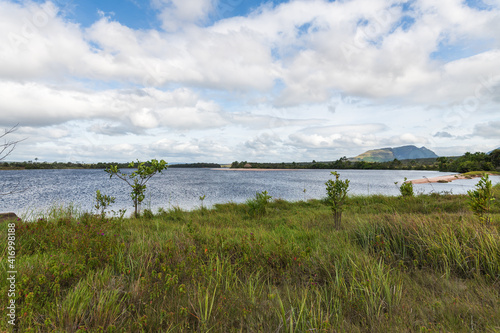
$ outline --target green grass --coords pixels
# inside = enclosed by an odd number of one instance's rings
[[[290,203],[282,200],[271,201],[262,215],[254,216],[246,204],[229,203],[187,212],[178,208],[163,210],[147,218],[104,219],[73,209],[55,208],[29,222],[16,222],[17,315],[19,332],[472,332],[498,332],[500,328],[500,209],[498,202],[500,187],[496,186],[490,226],[483,226],[468,209],[466,196],[436,194],[411,197],[357,196],[349,198],[342,222],[343,230],[334,230],[331,210],[323,200]],[[0,315],[6,319],[8,299],[6,269],[0,272]],[[7,223],[2,223],[1,238],[7,238]],[[10,326],[2,319],[0,328],[7,331]],[[2,263],[6,263],[7,253],[5,249],[1,253]]]
[[[468,172],[461,174],[467,177],[481,177],[487,174],[492,175],[500,175],[500,172],[496,171],[470,171],[472,172]]]

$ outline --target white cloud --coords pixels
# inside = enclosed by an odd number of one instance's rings
[[[292,134],[289,137],[291,144],[301,147],[313,149],[320,148],[325,149],[323,148],[370,147],[380,143],[381,138],[376,135],[387,130],[387,126],[380,124],[362,124],[358,125],[340,125],[308,128]]]
[[[476,124],[474,128],[473,135],[489,139],[500,139],[500,121],[489,121],[491,122]]]
[[[215,0],[152,0],[152,4],[161,11],[159,16],[163,23],[163,28],[167,31],[175,31],[195,24],[202,23],[207,20],[209,15],[215,9]]]
[[[0,100],[0,106],[3,122],[43,126],[81,119],[109,119],[140,128],[154,128],[159,126],[184,130],[220,127],[227,124],[219,106],[214,102],[201,99],[198,95],[188,89],[182,88],[166,92],[151,88],[131,90],[107,90],[96,92],[79,90],[62,90],[46,85],[32,83],[26,84],[0,81],[0,91],[5,93],[5,98]]]
[[[163,30],[133,29],[105,15],[86,28],[65,18],[64,12],[51,3],[19,2],[0,0],[0,125],[22,124],[47,148],[50,142],[57,142],[59,154],[70,154],[81,140],[101,135],[100,141],[92,139],[80,155],[90,158],[94,147],[111,154],[124,150],[137,154],[155,151],[137,142],[155,143],[154,149],[180,156],[218,156],[232,160],[231,154],[246,155],[261,159],[297,159],[291,155],[310,157],[313,151],[344,153],[354,149],[376,148],[382,145],[423,144],[442,145],[449,137],[433,134],[450,130],[458,139],[456,127],[464,127],[462,135],[474,133],[470,145],[481,146],[478,140],[494,140],[498,117],[500,78],[500,8],[498,1],[488,0],[489,10],[473,9],[461,0],[412,0],[404,11],[401,1],[371,0],[331,1],[319,0],[293,0],[276,5],[268,2],[246,16],[232,17],[214,22],[215,0],[152,0],[163,25]],[[187,137],[176,137],[180,132]]]
[[[499,75],[500,71],[498,50],[487,50],[475,56],[448,63],[439,63],[430,58],[442,42],[462,44],[472,39],[482,39],[489,46],[498,45],[500,39],[495,32],[500,28],[497,11],[479,11],[468,7],[459,1],[431,2],[422,0],[412,3],[412,12],[402,12],[399,2],[357,0],[346,2],[307,1],[297,0],[274,7],[265,6],[248,17],[236,17],[223,20],[208,27],[194,27],[185,31],[170,33],[152,30],[134,30],[104,16],[85,31],[59,16],[50,17],[16,50],[4,46],[1,52],[5,65],[0,67],[1,77],[14,79],[65,78],[73,76],[82,78],[109,81],[115,80],[149,86],[162,86],[174,83],[215,89],[271,92],[278,78],[284,83],[284,88],[275,101],[276,105],[294,105],[306,103],[323,103],[340,90],[348,94],[372,97],[406,97],[417,101],[449,99],[475,89],[471,84],[457,84],[457,78],[464,82],[471,82],[484,73]],[[165,13],[170,13],[185,24],[184,20],[191,22],[206,17],[214,7],[212,1],[206,0],[181,1],[159,0],[155,4]],[[6,9],[0,12],[2,30],[22,33],[24,18],[53,7],[33,4],[27,8],[7,2]],[[412,15],[415,22],[409,29],[395,28],[405,16]],[[12,46],[5,33],[0,39],[3,45]]]
[[[180,157],[185,159],[185,156],[189,156],[191,160],[202,161],[217,161],[231,153],[230,147],[223,143],[215,141],[206,137],[202,139],[192,139],[184,140],[165,138],[166,139],[161,139],[149,145],[148,149],[149,149],[156,154],[161,154],[161,155],[174,160]]]

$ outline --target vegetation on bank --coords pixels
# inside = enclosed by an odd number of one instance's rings
[[[23,332],[363,332],[495,332],[500,330],[500,185],[493,187],[488,226],[469,210],[469,196],[436,194],[398,197],[374,196],[349,196],[342,212],[342,229],[334,228],[330,200],[314,200],[291,203],[280,199],[270,200],[265,192],[244,204],[226,203],[187,212],[177,208],[153,212],[146,210],[138,218],[106,217],[96,207],[97,213],[80,212],[70,207],[56,207],[40,215],[36,221],[16,221],[16,302],[18,331]],[[0,315],[6,319],[8,281],[5,269],[0,274]],[[6,223],[2,223],[0,238],[7,239]],[[2,330],[10,328],[5,319],[0,322]],[[7,256],[6,250],[2,250],[2,263]]]
[[[325,162],[318,162],[314,160],[311,162],[292,162],[270,163],[240,161],[235,161],[231,164],[231,168],[285,169],[364,169],[387,170],[430,170],[465,173],[472,171],[494,171],[500,169],[500,148],[488,154],[479,152],[473,153],[466,153],[462,156],[452,157],[445,157],[403,160],[394,159],[393,161],[383,162],[351,161],[345,156],[335,161]],[[17,169],[104,169],[108,168],[112,165],[118,165],[119,168],[128,168],[130,163],[103,162],[91,163],[55,162],[51,163],[45,162],[39,162],[35,161],[19,162],[0,162],[0,170]],[[185,164],[174,164],[168,166],[171,168],[221,168],[223,165],[216,163],[187,163]]]
[[[92,163],[54,162],[50,163],[46,162],[29,161],[25,162],[0,162],[0,170],[40,169],[106,169],[113,165],[116,165],[122,169],[130,167],[130,163],[104,162]],[[190,163],[186,164],[170,164],[168,168],[220,168],[222,165],[215,163]],[[138,162],[132,162],[135,169],[138,165]]]
[[[403,160],[394,159],[393,161],[383,162],[351,161],[345,156],[335,161],[327,162],[318,162],[314,160],[312,162],[270,163],[265,163],[241,161],[235,161],[231,164],[231,168],[251,168],[274,169],[362,169],[391,170],[430,170],[456,172],[463,173],[473,171],[492,171],[500,169],[500,149],[496,149],[489,154],[479,152],[473,153],[466,153],[462,156],[458,157],[445,157]]]

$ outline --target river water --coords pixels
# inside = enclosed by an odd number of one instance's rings
[[[204,206],[209,207],[216,203],[236,202],[241,203],[254,196],[256,192],[267,190],[271,197],[294,201],[314,198],[318,199],[326,196],[324,183],[333,177],[328,170],[244,171],[170,168],[163,173],[154,176],[147,185],[146,197],[141,208],[149,208],[155,211],[159,208],[167,209],[177,206],[183,209],[194,209],[200,207],[200,196],[205,195]],[[116,202],[111,206],[112,210],[127,209],[127,215],[133,212],[133,205],[130,196],[130,187],[123,181],[117,178],[111,178],[102,170],[0,170],[0,194],[16,188],[16,193],[0,196],[0,212],[12,212],[25,216],[30,213],[43,211],[55,205],[73,205],[81,210],[90,211],[93,207],[95,192],[99,189],[102,193],[116,197]],[[350,179],[349,195],[368,195],[372,194],[399,195],[399,189],[393,182],[401,183],[406,176],[410,180],[452,174],[433,171],[397,170],[338,170],[342,179]],[[458,180],[444,184],[439,183],[414,185],[415,193],[449,192],[456,194],[465,194],[477,184],[478,178],[469,180]],[[491,177],[493,183],[500,182],[500,177]]]

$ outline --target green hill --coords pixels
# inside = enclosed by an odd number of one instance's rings
[[[424,147],[419,148],[413,145],[410,145],[393,148],[385,148],[370,150],[363,153],[348,160],[355,161],[378,162],[384,162],[391,161],[395,159],[402,160],[411,159],[434,158],[438,157],[434,152]]]

